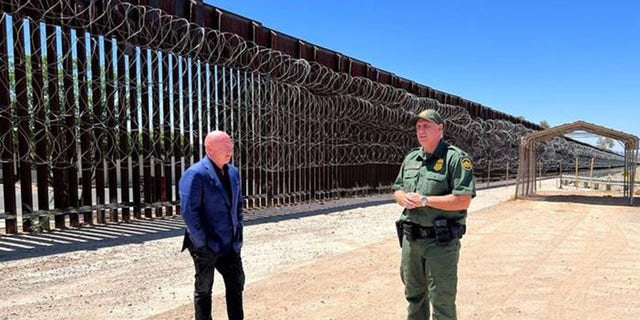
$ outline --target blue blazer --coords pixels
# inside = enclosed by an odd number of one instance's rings
[[[194,164],[184,172],[179,182],[179,187],[181,211],[186,227],[185,241],[182,250],[189,246],[188,241],[192,243],[194,248],[199,248],[206,244],[215,254],[227,254],[231,249],[239,253],[242,247],[243,231],[242,194],[238,168],[227,163],[231,189],[231,200],[229,197],[215,170],[214,165],[206,155],[202,160]]]

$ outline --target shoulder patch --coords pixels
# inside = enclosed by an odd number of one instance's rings
[[[462,168],[468,171],[472,170],[473,166],[471,160],[468,158],[466,157],[461,160],[461,164]]]

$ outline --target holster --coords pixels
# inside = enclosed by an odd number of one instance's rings
[[[403,235],[403,221],[399,220],[398,219],[395,223],[399,245],[402,249]]]

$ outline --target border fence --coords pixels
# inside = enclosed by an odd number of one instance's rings
[[[0,217],[6,233],[26,232],[70,226],[176,215],[179,211],[178,181],[184,169],[205,155],[201,140],[213,129],[227,130],[235,141],[233,163],[240,167],[246,208],[261,207],[388,191],[405,153],[415,146],[414,129],[410,124],[416,111],[427,108],[437,108],[446,120],[446,138],[471,153],[477,174],[515,172],[520,137],[541,127],[529,122],[401,78],[356,60],[263,27],[258,23],[197,1],[39,0],[0,0],[0,161],[2,177],[2,202]],[[544,170],[554,170],[561,163],[579,156],[585,168],[593,156],[601,167],[620,165],[622,157],[568,139],[558,138],[540,147]]]

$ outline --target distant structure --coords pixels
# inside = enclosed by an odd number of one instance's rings
[[[544,142],[574,131],[583,130],[624,142],[625,147],[624,156],[624,191],[623,196],[629,198],[629,204],[633,204],[635,176],[638,152],[638,137],[633,135],[611,129],[582,121],[577,121],[572,123],[566,124],[540,131],[534,132],[522,137],[519,150],[519,159],[518,174],[516,192],[516,197],[525,197],[536,192],[536,147],[538,143]]]

